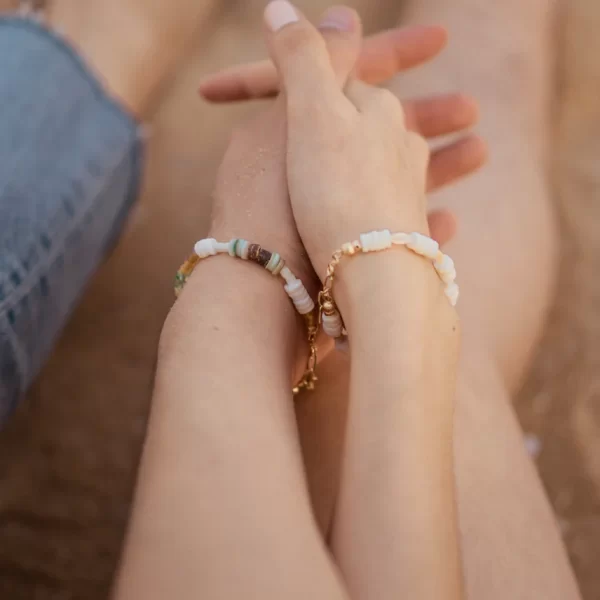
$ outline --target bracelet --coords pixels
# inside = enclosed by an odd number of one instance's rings
[[[343,244],[340,249],[334,252],[326,272],[323,288],[318,297],[319,309],[319,322],[322,326],[325,333],[334,338],[342,338],[347,334],[341,315],[333,298],[332,290],[336,268],[343,256],[351,256],[361,252],[365,253],[386,250],[394,246],[404,246],[415,253],[431,260],[436,271],[445,285],[445,293],[452,306],[456,305],[459,295],[459,286],[455,283],[456,275],[456,269],[452,259],[440,251],[438,243],[429,237],[419,233],[392,233],[388,230],[381,230],[360,235],[360,240]]]
[[[281,277],[285,283],[284,288],[299,314],[303,317],[307,326],[309,351],[305,372],[299,382],[293,389],[293,394],[297,395],[302,389],[313,390],[317,379],[316,373],[317,357],[316,339],[318,330],[318,323],[315,317],[315,304],[301,280],[295,276],[278,253],[265,250],[260,245],[248,242],[247,240],[234,238],[228,242],[219,242],[213,238],[199,240],[194,247],[194,253],[184,262],[176,273],[174,287],[176,298],[180,295],[187,281],[200,261],[210,256],[218,254],[225,254],[255,263],[263,267],[273,275]]]

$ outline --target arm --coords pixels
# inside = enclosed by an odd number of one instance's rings
[[[353,599],[438,598],[457,600],[463,596],[453,483],[452,422],[458,340],[456,314],[444,292],[444,288],[430,262],[404,249],[392,249],[380,254],[343,256],[335,274],[331,270],[340,256],[329,262],[334,249],[358,239],[359,233],[390,228],[393,232],[428,232],[425,195],[429,149],[424,139],[406,130],[405,117],[396,98],[388,92],[333,72],[317,31],[290,5],[280,0],[266,10],[269,49],[280,73],[288,107],[288,178],[291,201],[298,230],[317,273],[336,285],[323,307],[337,300],[350,335],[351,368],[350,403],[342,476],[333,531],[333,552]],[[352,243],[343,254],[354,254]]]
[[[296,315],[279,282],[249,264],[226,257],[214,257],[201,263],[170,315],[163,330],[154,398],[133,516],[116,596],[120,600],[143,598],[239,598],[345,598],[311,515],[298,442],[290,390],[295,351]]]
[[[455,398],[455,361],[459,332],[456,315],[439,289],[439,280],[428,262],[402,248],[381,254],[355,257],[341,265],[337,293],[351,336],[351,369],[349,410],[341,481],[332,539],[334,553],[349,586],[357,598],[461,598],[462,583],[454,492],[453,445],[453,417]],[[411,286],[413,294],[406,294],[407,285]]]

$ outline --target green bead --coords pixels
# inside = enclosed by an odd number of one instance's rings
[[[269,271],[273,272],[281,260],[281,259],[280,255],[276,252],[274,252],[265,268]]]

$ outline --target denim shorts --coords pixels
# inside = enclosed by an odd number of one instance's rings
[[[139,124],[121,106],[109,97],[78,55],[64,40],[33,19],[14,17],[0,18],[0,424],[9,415],[43,364],[92,274],[116,240],[138,192],[143,153]]]

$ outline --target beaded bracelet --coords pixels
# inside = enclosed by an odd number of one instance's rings
[[[438,243],[434,240],[420,233],[392,233],[388,230],[381,230],[360,235],[360,240],[343,244],[339,250],[335,251],[327,269],[323,288],[318,297],[319,307],[319,321],[325,333],[331,337],[339,339],[346,335],[342,318],[333,298],[332,292],[335,270],[343,256],[350,256],[360,252],[365,253],[389,249],[395,245],[404,246],[416,253],[430,260],[439,276],[445,285],[445,293],[452,305],[456,305],[459,295],[459,286],[455,283],[456,275],[456,270],[452,259],[440,251]]]
[[[174,289],[177,298],[197,265],[202,259],[218,254],[225,254],[255,263],[263,267],[273,275],[281,277],[285,283],[284,288],[298,312],[306,322],[308,334],[309,354],[305,371],[301,379],[293,389],[293,394],[297,395],[302,389],[313,390],[317,379],[315,372],[317,360],[316,338],[318,330],[318,323],[315,317],[315,305],[302,282],[292,272],[278,253],[265,250],[260,245],[249,242],[243,239],[233,239],[228,242],[219,242],[213,238],[199,240],[194,247],[194,253],[183,264],[176,273]]]

